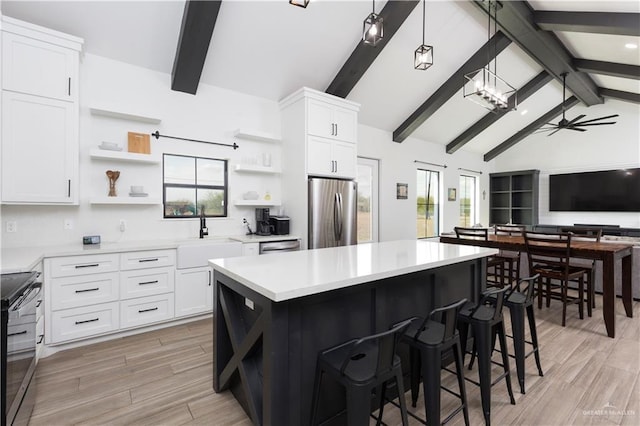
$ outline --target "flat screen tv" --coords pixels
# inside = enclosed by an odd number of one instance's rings
[[[640,168],[628,169],[549,175],[549,211],[578,211],[601,212],[640,212]]]

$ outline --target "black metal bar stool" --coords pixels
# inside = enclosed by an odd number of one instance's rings
[[[509,360],[503,317],[503,309],[505,294],[511,288],[505,287],[487,290],[483,293],[478,304],[468,303],[463,307],[458,315],[460,339],[463,350],[463,361],[465,354],[469,325],[472,329],[474,338],[474,348],[472,354],[477,352],[479,376],[479,383],[469,379],[470,382],[480,386],[482,407],[486,425],[490,426],[491,386],[504,378],[506,382],[511,404],[515,405],[515,400],[513,394],[510,377]],[[503,372],[492,384],[491,375],[491,357],[496,336],[499,338]]]
[[[416,407],[419,391],[419,382],[422,375],[426,416],[426,423],[411,413],[408,413],[429,426],[441,424],[441,408],[440,388],[461,399],[461,405],[446,417],[443,423],[448,422],[451,418],[462,410],[464,415],[465,425],[469,425],[468,409],[464,379],[462,349],[457,328],[457,318],[461,308],[467,302],[466,298],[454,303],[434,310],[425,318],[416,317],[401,338],[401,342],[406,343],[410,348],[410,370],[412,406]],[[455,362],[459,389],[459,395],[441,385],[441,372],[443,355],[447,355],[452,349]]]
[[[513,338],[517,375],[520,386],[521,393],[525,395],[525,359],[532,354],[534,354],[539,376],[544,376],[541,366],[533,304],[535,283],[540,276],[537,274],[531,277],[520,279],[508,294],[504,302],[505,306],[509,309]],[[525,311],[528,319],[531,341],[526,341],[524,329]],[[532,350],[525,354],[525,343],[532,345]],[[528,282],[526,289],[521,289],[522,282]]]
[[[347,422],[349,426],[369,425],[369,418],[371,414],[372,393],[375,388],[380,406],[376,425],[380,425],[383,413],[387,383],[395,379],[403,425],[408,425],[400,358],[396,354],[396,347],[400,337],[412,321],[406,320],[387,331],[358,339],[354,339],[331,348],[321,351],[318,355],[313,396],[311,419],[311,425],[317,425],[317,415],[322,378],[325,372],[346,388],[347,408]]]

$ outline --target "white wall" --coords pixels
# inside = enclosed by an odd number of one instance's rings
[[[420,168],[441,171],[441,194],[445,198],[441,201],[443,208],[441,232],[452,231],[454,226],[458,225],[459,213],[459,199],[451,202],[446,200],[446,189],[453,188],[459,189],[459,175],[465,174],[479,177],[480,223],[486,226],[488,222],[488,185],[492,164],[483,162],[482,155],[460,150],[450,155],[445,152],[445,146],[409,137],[402,143],[393,142],[391,133],[367,126],[359,125],[358,156],[380,159],[380,226],[379,241],[399,239],[416,239],[416,170]],[[409,199],[396,200],[396,183],[408,183]],[[415,160],[445,165],[447,168],[433,167],[414,163]],[[457,168],[463,168],[482,172],[482,174],[462,172]],[[482,195],[485,190],[487,195],[484,200]]]
[[[162,219],[162,206],[91,205],[90,198],[108,194],[108,183],[105,173],[107,169],[121,170],[121,175],[116,185],[119,195],[127,195],[130,185],[142,184],[150,195],[162,199],[162,166],[119,163],[90,159],[89,151],[96,148],[101,141],[115,141],[126,148],[128,131],[149,133],[159,130],[161,134],[226,143],[233,143],[232,131],[237,128],[244,127],[280,135],[279,107],[276,102],[202,84],[195,96],[170,90],[170,75],[87,54],[81,63],[80,112],[80,206],[2,206],[2,247],[40,246],[80,242],[83,235],[100,234],[104,242],[115,241],[185,238],[198,237],[199,219]],[[152,154],[169,153],[229,159],[229,218],[207,219],[210,235],[237,235],[245,231],[241,224],[243,216],[255,222],[254,208],[233,206],[233,200],[240,199],[244,191],[255,190],[262,194],[268,190],[274,200],[280,197],[280,179],[276,176],[238,174],[232,171],[235,165],[266,152],[272,153],[272,165],[281,165],[281,149],[278,144],[262,143],[237,139],[239,150],[211,145],[160,138],[151,139]],[[93,106],[106,107],[161,118],[162,122],[157,125],[91,115],[88,108]],[[17,233],[6,233],[6,221],[16,221]],[[74,226],[72,230],[64,230],[64,219],[71,219]],[[122,218],[127,222],[126,232],[120,232],[119,223]]]
[[[570,225],[577,223],[616,224],[625,227],[640,227],[640,213],[596,212],[550,212],[548,202],[549,178],[550,174],[640,167],[640,105],[621,101],[607,99],[603,105],[592,106],[588,108],[580,105],[568,110],[566,118],[570,119],[584,113],[587,119],[614,114],[620,114],[615,125],[589,127],[586,132],[563,130],[549,137],[546,133],[533,135],[522,141],[499,156],[495,160],[495,172],[532,169],[540,169],[539,220],[540,224]]]

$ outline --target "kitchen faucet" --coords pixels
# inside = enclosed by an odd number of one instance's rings
[[[200,220],[200,224],[199,239],[203,239],[204,236],[208,236],[208,229],[206,225],[205,213],[204,212],[205,207],[201,205]]]

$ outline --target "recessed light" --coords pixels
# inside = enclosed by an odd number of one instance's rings
[[[638,45],[634,43],[626,43],[625,46],[625,48],[630,49],[637,49],[638,47]]]
[[[524,109],[526,110],[522,110],[521,113],[521,115],[523,115],[527,114],[528,110]]]

